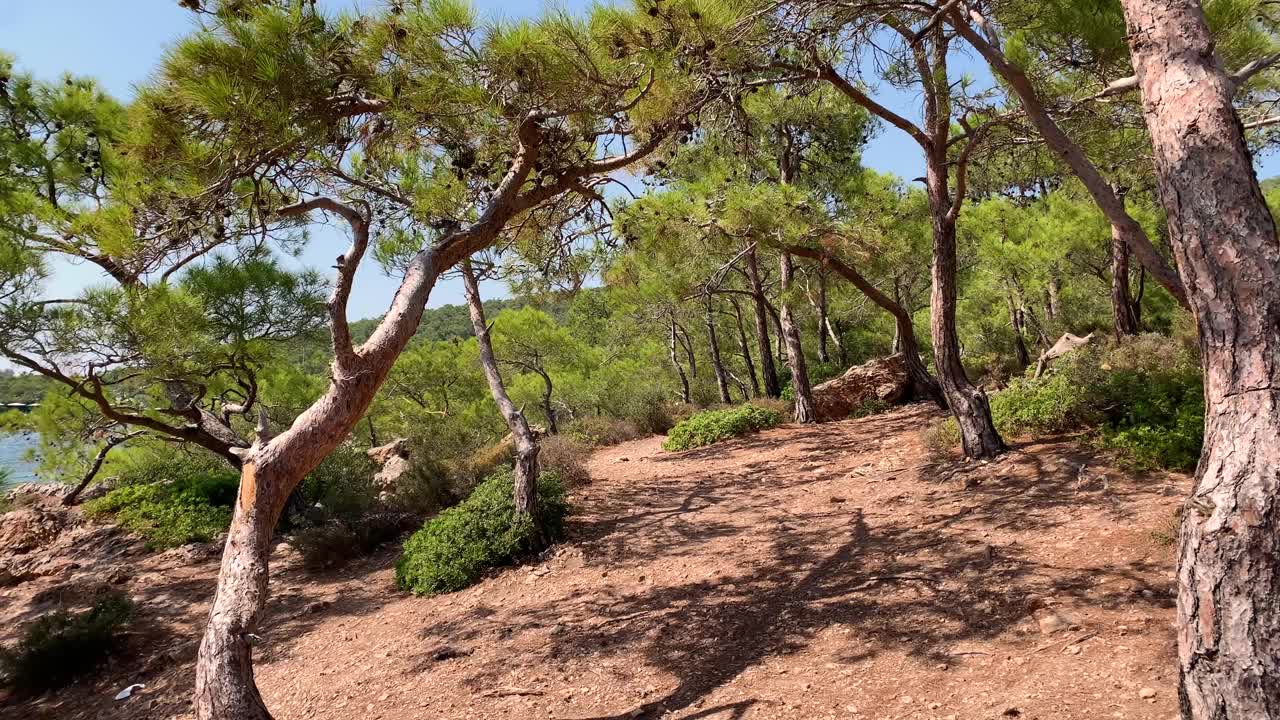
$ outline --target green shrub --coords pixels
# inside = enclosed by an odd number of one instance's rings
[[[397,586],[418,594],[435,594],[460,590],[478,581],[485,571],[515,562],[541,549],[544,540],[553,541],[561,536],[568,508],[560,479],[548,471],[538,478],[538,499],[543,532],[539,533],[532,520],[526,517],[517,519],[514,508],[512,471],[502,468],[480,483],[465,501],[440,513],[406,541],[403,554],[396,567]]]
[[[112,515],[118,525],[143,537],[150,549],[173,547],[192,542],[208,542],[229,526],[240,478],[232,469],[187,456],[177,456],[173,458],[152,458],[127,470],[121,477],[122,484],[100,498],[85,503],[85,512],[90,515]]]
[[[407,511],[382,511],[367,513],[357,518],[345,521],[333,519],[325,523],[301,528],[290,535],[289,542],[299,552],[305,569],[316,571],[340,567],[352,560],[369,554],[389,541],[394,539],[418,523],[420,516]]]
[[[958,425],[953,418],[948,418],[937,421],[921,432],[921,440],[926,449],[933,457],[938,458],[946,456],[951,450],[960,445],[961,439]]]
[[[15,647],[0,649],[0,669],[7,683],[22,692],[35,693],[65,685],[94,668],[118,646],[120,629],[132,614],[133,606],[127,596],[117,590],[101,596],[88,611],[77,613],[59,609],[42,616],[27,626]]]
[[[1007,436],[1035,436],[1091,428],[1096,429],[1103,446],[1118,450],[1125,459],[1137,466],[1186,470],[1194,467],[1200,455],[1204,417],[1202,376],[1196,358],[1180,343],[1160,336],[1146,335],[1118,344],[1101,344],[1083,348],[1059,359],[1046,376],[1039,378],[1019,378],[990,398],[993,419],[1000,434]]]
[[[773,427],[781,422],[781,415],[776,410],[747,404],[734,408],[701,412],[681,422],[671,429],[662,447],[669,451],[679,451],[708,445],[746,433]]]

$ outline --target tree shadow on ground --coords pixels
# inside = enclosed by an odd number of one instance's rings
[[[931,664],[958,663],[966,645],[989,641],[1029,622],[1045,598],[1069,598],[1100,607],[1169,607],[1168,593],[1139,594],[1164,567],[1149,562],[1081,568],[1057,566],[1017,541],[990,545],[975,528],[1000,527],[1023,538],[1053,531],[1073,513],[1102,511],[1123,519],[1125,499],[1151,490],[1132,482],[1116,482],[1106,493],[1082,491],[1072,464],[1075,450],[1056,448],[1052,465],[1025,451],[973,471],[984,477],[967,488],[933,476],[931,464],[911,466],[894,457],[875,470],[877,483],[912,480],[935,484],[924,492],[927,514],[906,516],[876,506],[848,507],[793,513],[755,492],[765,482],[789,493],[809,492],[819,477],[782,470],[843,463],[832,473],[844,477],[860,467],[857,455],[883,443],[860,439],[866,433],[906,433],[932,412],[909,411],[867,420],[856,437],[848,427],[817,426],[788,429],[788,444],[802,443],[803,452],[746,463],[738,471],[692,476],[653,476],[599,500],[603,506],[573,528],[589,563],[604,567],[696,555],[705,542],[738,534],[763,535],[765,549],[731,574],[628,592],[566,598],[515,611],[500,621],[513,636],[557,625],[544,651],[547,661],[587,656],[594,660],[640,651],[648,664],[677,679],[676,688],[640,706],[645,717],[691,709],[703,718],[715,713],[699,707],[709,694],[768,658],[800,652],[824,631],[838,626],[852,628],[855,637],[838,661],[848,665],[892,650]],[[425,626],[422,636],[444,635],[466,642],[493,628],[493,621],[464,618]],[[772,438],[763,434],[729,444],[691,451],[701,460],[769,450]],[[504,670],[492,667],[469,678],[476,688],[497,681]],[[592,720],[638,716],[632,710]],[[745,707],[715,709],[740,716]],[[886,501],[906,502],[904,494]]]

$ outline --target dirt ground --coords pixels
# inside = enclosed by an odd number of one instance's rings
[[[268,706],[281,719],[521,718],[598,719],[643,717],[724,720],[771,718],[959,719],[1175,718],[1176,712],[1172,559],[1167,530],[1189,480],[1175,475],[1133,476],[1108,465],[1078,441],[1028,443],[989,465],[930,459],[917,434],[937,415],[921,405],[877,416],[814,426],[787,426],[703,449],[671,454],[653,437],[605,449],[590,463],[594,481],[572,492],[577,510],[566,541],[537,563],[503,571],[467,591],[435,598],[410,597],[393,588],[395,547],[334,575],[306,575],[290,552],[277,553],[270,610],[256,652],[258,680]],[[5,703],[4,718],[188,718],[195,644],[216,576],[216,559],[186,550],[161,555],[129,554],[125,579],[111,578],[138,600],[143,614],[128,652],[97,678],[34,701]],[[53,596],[49,579],[0,592],[4,639]],[[128,701],[113,702],[112,695],[134,681],[148,686]]]

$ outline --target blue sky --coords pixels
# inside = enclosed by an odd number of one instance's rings
[[[127,100],[135,86],[146,81],[168,45],[192,27],[192,15],[178,6],[176,0],[0,0],[0,50],[18,56],[19,67],[47,80],[66,72],[94,77],[116,96]],[[872,140],[864,152],[864,163],[873,168],[910,178],[923,174],[923,163],[919,148],[895,128],[884,128]],[[353,318],[377,316],[384,311],[399,281],[384,276],[373,262],[364,263],[349,310]],[[345,248],[345,240],[336,230],[321,228],[301,260],[306,265],[323,269],[331,264],[337,248]],[[487,16],[517,17],[536,14],[548,5],[537,0],[473,0],[474,5]],[[58,267],[53,290],[61,295],[98,279],[86,267]],[[878,96],[892,109],[912,118],[918,116],[919,98],[912,93],[882,93]],[[461,302],[461,282],[444,282],[432,295],[430,306]],[[321,0],[330,9],[373,6],[379,0]],[[1263,178],[1280,172],[1280,162],[1273,156],[1260,159],[1259,170]],[[980,65],[971,61],[959,65],[982,80],[990,77]],[[579,11],[591,4],[586,0],[565,0],[555,5]],[[503,294],[503,288],[491,285],[484,290],[488,296]]]

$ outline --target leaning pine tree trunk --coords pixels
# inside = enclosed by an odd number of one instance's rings
[[[1204,444],[1191,497],[1185,506],[1180,537],[1178,615],[1182,714],[1196,720],[1277,720],[1280,716],[1280,497],[1280,242],[1255,176],[1252,161],[1232,101],[1236,82],[1223,72],[1200,4],[1192,0],[1122,0],[1146,123],[1152,139],[1160,195],[1168,215],[1171,240],[1198,325],[1205,376],[1206,422]]]
[[[513,479],[513,495],[516,514],[530,516],[538,526],[537,489],[539,445],[523,413],[515,405],[506,391],[493,350],[480,296],[478,282],[469,259],[462,261],[462,274],[466,299],[473,328],[477,341],[481,365],[493,398],[512,435],[516,452]]]
[[[807,365],[803,352],[799,330],[792,316],[789,300],[786,295],[790,289],[794,271],[791,256],[784,251],[780,255],[780,286],[782,295],[779,307],[781,334],[785,342],[787,361],[792,377],[791,385],[794,397],[793,417],[796,423],[817,423],[817,418],[812,391],[807,372]]]

